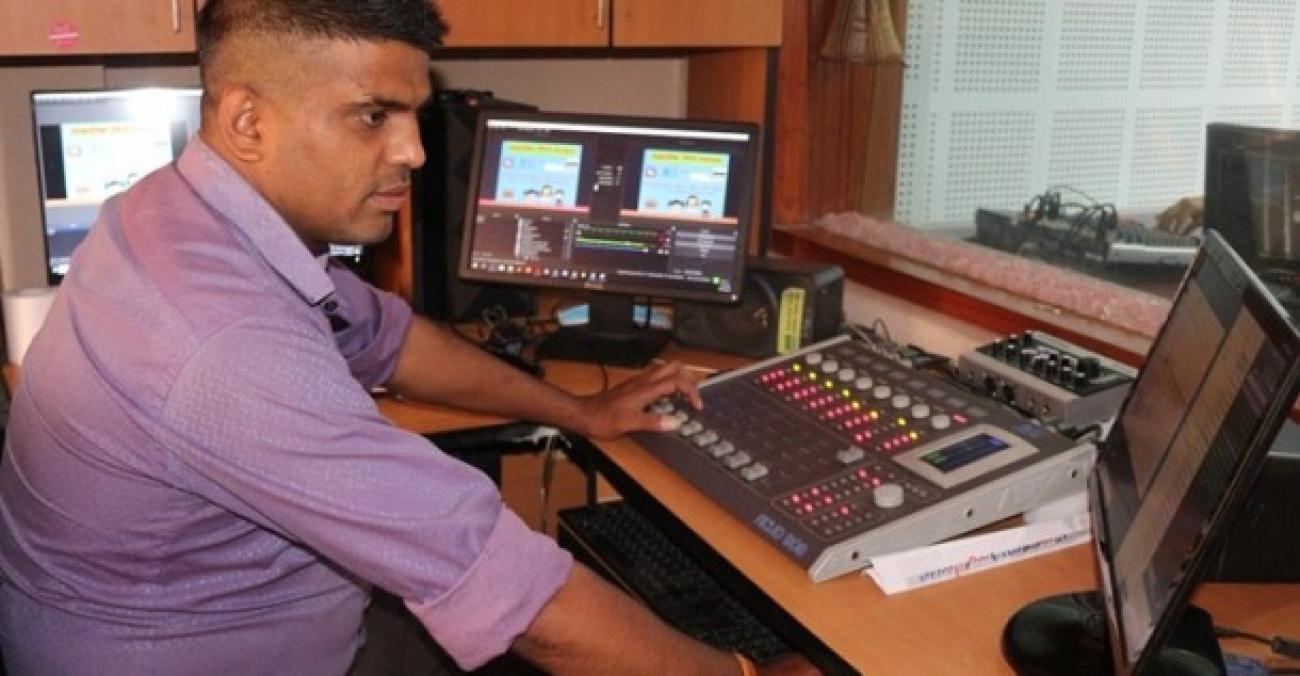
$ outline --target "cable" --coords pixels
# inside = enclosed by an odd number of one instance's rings
[[[1215,634],[1221,638],[1239,638],[1249,640],[1269,646],[1273,653],[1295,659],[1300,659],[1300,641],[1279,635],[1269,638],[1256,634],[1223,626],[1215,626]]]

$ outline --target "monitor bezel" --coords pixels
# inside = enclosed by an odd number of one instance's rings
[[[198,86],[148,86],[101,88],[43,89],[34,89],[29,92],[28,105],[32,137],[32,154],[38,189],[38,209],[40,213],[40,233],[42,245],[42,255],[47,284],[54,286],[60,285],[65,275],[54,272],[50,259],[50,246],[45,199],[47,187],[45,181],[39,123],[37,116],[37,100],[38,96],[59,95],[110,98],[132,93],[155,92],[193,95],[202,98],[202,88]]]
[[[1216,229],[1252,270],[1259,272],[1283,270],[1300,275],[1300,251],[1294,259],[1262,256],[1253,231],[1253,222],[1225,224],[1229,202],[1225,200],[1224,183],[1227,179],[1221,170],[1221,159],[1228,153],[1240,154],[1254,144],[1266,144],[1279,155],[1289,154],[1296,158],[1296,164],[1300,167],[1300,130],[1256,126],[1222,122],[1213,122],[1206,125],[1206,137],[1203,216],[1202,221],[1205,229]]]
[[[726,305],[739,304],[744,284],[745,264],[755,227],[754,197],[759,185],[759,156],[761,148],[761,127],[747,122],[545,111],[487,110],[478,116],[466,192],[466,201],[457,270],[463,280],[593,293],[608,293],[653,298],[710,302]],[[752,179],[743,182],[737,194],[737,223],[739,247],[732,265],[733,290],[727,295],[714,292],[657,288],[651,285],[627,284],[597,284],[581,280],[570,281],[537,276],[529,276],[472,269],[471,262],[487,135],[487,126],[491,120],[514,120],[528,122],[547,122],[675,129],[690,131],[741,133],[749,135],[742,163]]]
[[[1178,625],[1196,587],[1204,577],[1213,551],[1225,536],[1227,528],[1245,504],[1251,488],[1266,462],[1268,450],[1300,391],[1300,362],[1292,364],[1280,387],[1289,395],[1274,398],[1263,418],[1263,423],[1251,436],[1221,501],[1214,509],[1203,537],[1187,564],[1187,572],[1170,593],[1167,607],[1158,619],[1136,661],[1129,661],[1122,623],[1122,613],[1113,573],[1113,547],[1110,542],[1102,474],[1111,460],[1109,438],[1101,443],[1097,462],[1089,476],[1088,489],[1093,536],[1093,548],[1098,568],[1114,671],[1117,676],[1142,673],[1152,667]],[[1300,334],[1285,311],[1244,261],[1217,232],[1207,231],[1201,250],[1188,269],[1175,298],[1179,300],[1202,266],[1222,257],[1234,262],[1247,281],[1247,302],[1269,308],[1268,312],[1255,314],[1267,335],[1289,334],[1288,339],[1300,349]],[[1139,388],[1136,380],[1126,396],[1116,420],[1121,419]],[[1157,346],[1172,324],[1166,320],[1152,344]]]

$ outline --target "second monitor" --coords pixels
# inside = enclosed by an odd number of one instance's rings
[[[750,124],[551,113],[488,111],[480,120],[473,160],[459,273],[467,279],[583,291],[591,296],[587,326],[562,328],[544,346],[544,356],[621,365],[644,365],[663,346],[670,334],[633,321],[633,300],[636,296],[734,303],[741,295],[755,181],[759,130]]]

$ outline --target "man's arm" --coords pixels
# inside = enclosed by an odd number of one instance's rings
[[[482,412],[551,424],[596,438],[609,438],[629,431],[672,429],[672,424],[668,418],[645,411],[645,406],[657,399],[679,391],[699,407],[701,403],[693,380],[679,364],[670,364],[649,370],[601,394],[583,398],[573,396],[514,368],[487,354],[447,328],[416,315],[405,337],[394,373],[388,384],[392,390],[407,397]]]

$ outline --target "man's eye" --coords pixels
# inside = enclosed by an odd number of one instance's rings
[[[383,125],[388,116],[386,111],[380,110],[363,111],[360,116],[363,123],[367,126],[373,128],[377,128]]]

